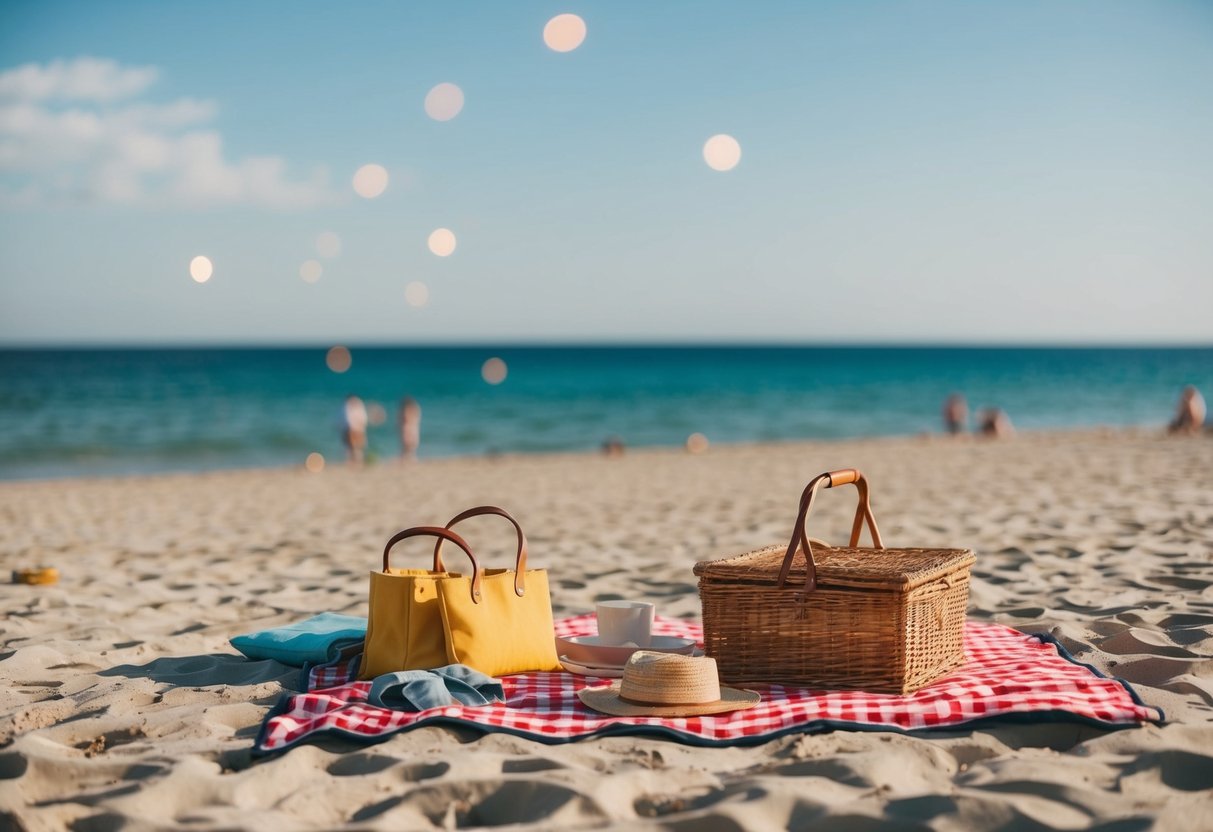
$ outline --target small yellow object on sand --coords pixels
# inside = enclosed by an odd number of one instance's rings
[[[18,584],[43,585],[56,584],[59,579],[59,573],[57,569],[52,567],[38,567],[40,568],[14,570],[12,574],[12,582]]]

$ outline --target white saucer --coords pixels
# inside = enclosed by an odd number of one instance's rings
[[[656,652],[674,652],[685,651],[696,643],[694,639],[669,636],[652,635],[649,645],[643,647],[633,642],[628,642],[620,644],[604,641],[601,636],[595,635],[591,636],[577,636],[566,639],[576,644],[597,648],[644,650]]]

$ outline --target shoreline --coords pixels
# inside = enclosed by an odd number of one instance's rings
[[[825,445],[856,442],[869,443],[909,441],[970,442],[1013,441],[1020,437],[1105,435],[1109,434],[1131,436],[1166,435],[1166,424],[1161,422],[1156,424],[1122,425],[1102,425],[1033,429],[1016,429],[1015,436],[997,439],[971,432],[955,435],[938,432],[927,432],[867,435],[848,437],[774,439],[768,440],[710,441],[707,450],[694,454],[678,444],[651,444],[626,446],[624,455],[675,453],[697,455],[725,449]],[[304,460],[289,464],[151,470],[114,473],[73,473],[58,475],[6,478],[0,474],[0,487],[49,482],[122,480],[294,471],[304,467]],[[488,452],[476,454],[455,454],[420,458],[407,464],[429,466],[457,461],[480,460],[491,462],[516,459],[549,458],[594,458],[606,456],[601,449],[588,449]],[[401,467],[399,456],[376,457],[359,468],[348,465],[343,459],[331,461],[326,457],[324,469],[316,474],[341,470],[372,470]],[[1213,436],[1213,422],[1204,430]]]

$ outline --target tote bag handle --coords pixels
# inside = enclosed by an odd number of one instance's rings
[[[427,526],[420,526],[402,530],[391,537],[385,546],[383,557],[383,572],[388,572],[390,567],[389,558],[390,551],[395,544],[408,538],[418,536],[433,536],[439,538],[439,546],[443,540],[449,540],[461,548],[472,562],[472,575],[470,589],[473,603],[479,603],[481,592],[481,569],[467,542],[461,536],[446,528]],[[445,571],[443,568],[434,571]]]
[[[865,521],[869,529],[874,548],[885,548],[871,510],[868,481],[858,469],[842,469],[837,471],[817,475],[806,487],[800,501],[799,511],[788,548],[780,570],[777,587],[784,587],[797,551],[804,551],[806,565],[805,596],[816,588],[816,564],[813,556],[811,540],[807,535],[807,520],[814,499],[819,489],[854,483],[859,493],[859,501],[853,523],[849,546],[853,548],[858,546],[861,531]]]
[[[517,596],[521,597],[525,595],[524,575],[526,570],[527,552],[527,542],[526,537],[518,521],[507,511],[499,507],[490,505],[482,505],[465,510],[450,520],[445,527],[447,529],[464,520],[475,516],[492,515],[503,517],[513,525],[517,534],[517,550],[515,568],[514,590]],[[433,567],[434,571],[444,571],[443,563],[441,557],[441,549],[444,541],[440,538],[435,545]]]

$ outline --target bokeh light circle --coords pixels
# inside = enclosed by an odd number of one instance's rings
[[[741,148],[736,139],[726,134],[717,134],[708,139],[705,143],[703,149],[703,157],[708,166],[714,170],[723,172],[731,170],[739,163],[741,156]]]
[[[307,471],[313,473],[319,473],[324,470],[325,462],[323,455],[317,452],[312,452],[307,455],[304,465]]]
[[[332,258],[337,256],[341,250],[341,238],[334,232],[330,231],[326,231],[317,236],[315,244],[317,252],[322,258]]]
[[[709,441],[703,433],[696,432],[687,437],[685,446],[688,452],[694,454],[699,454],[705,452],[709,446]]]
[[[305,282],[314,284],[319,280],[322,274],[323,270],[322,264],[316,260],[307,260],[300,266],[300,276]]]
[[[429,297],[429,289],[425,283],[418,281],[413,281],[406,285],[404,293],[406,302],[411,306],[418,308],[423,307],[428,303]]]
[[[352,182],[353,187],[356,193],[363,198],[372,199],[381,195],[387,189],[389,178],[387,170],[383,166],[376,164],[365,164],[355,172]]]
[[[373,426],[378,426],[384,424],[387,418],[387,413],[385,407],[380,403],[376,402],[372,402],[367,405],[368,419],[369,424]]]
[[[579,47],[583,42],[586,36],[586,24],[582,18],[574,14],[565,14],[556,15],[548,21],[543,30],[543,39],[546,45],[551,49],[558,52],[569,52]]]
[[[450,229],[444,228],[438,228],[429,235],[427,242],[429,250],[435,255],[441,257],[447,257],[455,251],[457,244],[456,236]]]
[[[202,255],[198,255],[191,260],[189,266],[190,277],[196,282],[201,284],[207,282],[211,277],[213,273],[213,265],[211,260],[207,257]]]
[[[501,383],[505,380],[508,373],[508,369],[506,363],[501,359],[497,357],[492,357],[485,361],[482,366],[481,373],[483,380],[491,385],[497,385]]]
[[[345,346],[334,346],[326,353],[326,364],[330,370],[336,373],[343,373],[349,370],[352,365],[352,357],[350,351]]]
[[[464,95],[460,87],[452,83],[440,83],[432,88],[426,96],[424,106],[426,114],[432,119],[438,121],[448,121],[456,117],[461,111],[464,105]]]

